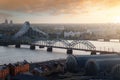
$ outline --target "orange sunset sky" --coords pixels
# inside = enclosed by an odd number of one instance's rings
[[[12,20],[17,23],[22,23],[25,21],[29,21],[33,23],[119,23],[120,21],[120,0],[0,0],[0,22],[4,21],[6,19]]]

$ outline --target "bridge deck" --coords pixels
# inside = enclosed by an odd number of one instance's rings
[[[115,53],[119,53],[115,51],[107,51],[92,49],[94,50],[86,49],[75,48],[65,47],[54,46],[44,45],[34,44],[34,46],[39,46],[50,47],[54,48],[67,49],[77,50],[90,52],[94,51],[92,52],[105,53],[112,53],[110,54]],[[33,45],[33,44],[32,43],[32,45]]]

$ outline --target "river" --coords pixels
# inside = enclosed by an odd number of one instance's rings
[[[20,61],[27,60],[29,62],[39,62],[51,60],[58,59],[65,59],[68,55],[66,54],[66,50],[64,49],[58,49],[54,48],[53,51],[54,52],[48,52],[47,53],[46,48],[40,49],[37,47],[36,46],[36,50],[30,50],[29,47],[30,46],[22,45],[21,48],[15,48],[14,46],[2,47],[1,45],[0,50],[0,65],[5,64],[14,63]],[[93,41],[89,41],[96,46],[96,49],[101,50],[110,50],[120,52],[120,43],[116,42],[105,42]],[[89,55],[90,53],[91,52],[79,51],[74,51],[76,50],[73,51],[74,55],[80,54],[78,55]]]

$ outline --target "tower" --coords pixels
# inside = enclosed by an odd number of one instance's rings
[[[5,24],[8,24],[8,20],[6,18],[5,20]]]
[[[14,24],[13,23],[12,19],[11,21],[10,19],[10,25]]]

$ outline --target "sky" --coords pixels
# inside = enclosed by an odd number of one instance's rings
[[[120,23],[120,0],[0,0],[0,22],[4,22],[5,19],[12,20],[16,23],[22,23],[26,21],[30,21],[32,23]]]

